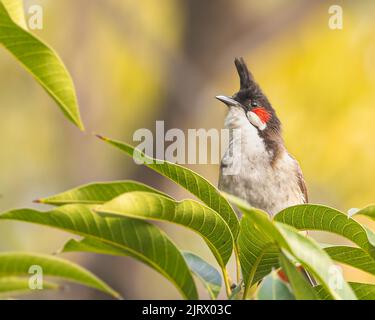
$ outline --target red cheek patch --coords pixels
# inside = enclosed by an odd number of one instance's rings
[[[262,107],[257,107],[250,110],[250,111],[255,113],[263,123],[267,123],[271,117],[270,113],[264,108]]]

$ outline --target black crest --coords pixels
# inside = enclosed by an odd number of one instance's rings
[[[243,90],[244,90],[250,87],[251,81],[252,83],[253,77],[251,73],[250,73],[246,64],[243,58],[241,57],[239,58],[235,58],[235,65],[240,78],[240,89]]]
[[[238,94],[241,97],[250,99],[251,98],[255,98],[263,96],[263,94],[259,86],[255,81],[253,76],[249,70],[243,58],[241,57],[239,58],[235,58],[235,64],[240,80],[240,90]]]

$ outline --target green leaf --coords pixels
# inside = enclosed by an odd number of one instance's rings
[[[120,247],[110,244],[91,238],[85,238],[79,241],[74,239],[70,239],[64,246],[61,252],[87,252],[99,254],[103,254],[119,256],[132,256],[132,253]],[[220,293],[221,285],[221,278],[219,273],[220,282],[216,277],[214,271],[218,272],[213,267],[207,264],[207,269],[202,270],[202,274],[196,273],[199,272],[198,265],[194,266],[197,270],[193,270],[189,260],[185,258],[187,257],[184,251],[183,255],[190,269],[203,283],[206,287],[211,297],[216,298],[217,294],[216,293],[217,289]],[[147,261],[144,262],[148,265]],[[214,270],[210,270],[211,267]]]
[[[131,252],[121,247],[117,246],[104,242],[98,240],[94,238],[87,237],[78,241],[74,239],[70,239],[64,246],[60,252],[87,252],[92,253],[112,255],[121,256],[131,256]]]
[[[240,222],[240,232],[237,241],[239,249],[239,257],[243,278],[246,296],[249,288],[262,279],[274,269],[279,268],[279,256],[280,250],[278,245],[273,236],[274,231],[264,232],[262,228],[259,228],[252,218],[246,218],[243,216]],[[265,212],[251,207],[244,201],[234,196],[224,193],[223,193],[228,200],[235,205],[245,214],[249,216],[255,215],[259,219],[267,221],[264,223],[267,227],[268,216]]]
[[[208,245],[221,267],[224,268],[232,253],[233,247],[233,238],[230,229],[224,220],[217,212],[202,204],[193,200],[175,201],[155,193],[141,192],[132,192],[124,194],[101,206],[96,207],[95,211],[105,214],[127,216],[132,218],[145,219],[149,219],[172,222],[189,228],[201,235]]]
[[[103,217],[92,211],[90,207],[83,205],[67,205],[58,207],[51,211],[45,212],[29,209],[22,209],[10,211],[0,215],[0,219],[16,220],[40,224],[56,228],[80,235],[90,237],[121,248],[128,252],[131,256],[148,265],[163,275],[172,282],[185,298],[192,299],[197,299],[197,291],[190,271],[181,253],[177,248],[162,231],[155,226],[145,221],[123,217],[119,218]]]
[[[27,29],[24,12],[23,0],[1,0],[0,2],[2,2],[7,11],[9,15],[15,23],[22,27],[22,28]]]
[[[359,269],[369,273],[375,275],[375,261],[367,252],[360,248],[351,247],[345,246],[332,246],[334,247],[323,248],[329,255],[332,259],[336,261]]]
[[[206,288],[208,292],[211,299],[215,300],[220,292],[222,285],[222,279],[220,273],[211,265],[205,261],[200,257],[192,253],[188,252],[183,252],[184,257],[192,271],[203,284]]]
[[[4,0],[0,1],[0,42],[22,65],[40,84],[55,101],[61,109],[67,118],[83,130],[83,125],[81,121],[73,82],[69,74],[60,58],[53,49],[49,47],[36,37],[24,29],[11,19],[21,20],[19,10],[16,6],[8,7],[11,11],[12,19],[4,6]],[[7,3],[12,3],[8,0]]]
[[[82,284],[89,287],[97,289],[115,297],[120,298],[119,294],[112,289],[90,272],[83,268],[69,261],[55,257],[41,254],[17,252],[7,252],[3,253],[0,253],[0,278],[18,276],[30,276],[29,270],[31,266],[40,266],[43,272],[43,276],[47,276],[56,277],[70,281]]]
[[[257,299],[260,300],[296,300],[286,283],[279,278],[276,272],[272,272],[271,274],[264,278],[257,293]]]
[[[211,265],[195,254],[188,252],[182,252],[185,259],[190,269],[203,284],[206,288],[211,298],[212,299],[216,299],[222,287],[222,279],[220,273]],[[67,242],[61,252],[88,252],[100,254],[106,254],[120,256],[130,256],[129,252],[124,250],[119,247],[112,245],[90,238],[85,238],[79,241],[72,239]]]
[[[353,282],[349,282],[349,284],[359,300],[375,300],[375,285],[373,284],[359,283]],[[331,300],[330,296],[323,287],[319,285],[320,286],[318,286],[314,288],[317,292],[317,293],[322,300]]]
[[[31,294],[41,290],[34,290],[30,289],[29,280],[28,278],[16,277],[0,277],[0,298],[7,298],[27,294]],[[43,290],[59,289],[60,287],[58,284],[48,281],[43,280]]]
[[[375,218],[375,205],[371,205],[365,208],[360,210],[353,215],[353,216],[358,215],[363,215],[368,217],[374,220]]]
[[[290,260],[286,254],[282,253],[280,256],[280,260],[281,266],[285,273],[288,278],[291,287],[294,295],[297,300],[317,300],[318,297],[314,289],[302,274],[297,269],[294,264]]]
[[[301,234],[291,227],[282,223],[276,222],[277,228],[283,236],[288,245],[289,249],[288,251],[306,268],[311,272],[335,299],[352,300],[357,299],[350,287],[345,281],[342,276],[341,283],[342,285],[337,288],[330,286],[330,279],[331,275],[330,270],[334,270],[336,268],[333,262],[325,251],[321,249],[319,245],[312,239],[308,238]]]
[[[290,226],[277,222],[271,221],[266,213],[258,209],[254,209],[241,200],[235,200],[235,197],[232,197],[231,201],[236,201],[237,206],[244,214],[241,221],[241,231],[239,237],[239,244],[241,265],[245,259],[250,260],[250,256],[257,253],[245,251],[248,233],[243,225],[249,225],[253,224],[256,229],[266,237],[273,239],[274,244],[290,253],[299,262],[314,275],[332,296],[336,299],[355,299],[356,297],[346,282],[342,278],[342,287],[338,288],[332,288],[329,286],[330,270],[335,267],[333,262],[325,251],[324,252],[315,241],[302,235]],[[248,272],[252,271],[246,267],[243,271],[245,286],[245,291],[249,287]],[[240,242],[241,237],[246,238],[242,239],[242,245]]]
[[[270,237],[257,228],[256,224],[253,224],[251,219],[241,219],[241,226],[240,233],[238,237],[239,256],[242,272],[244,278],[245,288],[250,287],[262,279],[274,269],[279,268],[279,248],[272,237]]]
[[[371,284],[359,283],[352,282],[350,283],[349,283],[356,295],[359,301],[360,300],[375,300],[375,285]]]
[[[141,183],[134,181],[126,180],[124,181],[102,182],[91,183],[42,199],[36,200],[36,202],[53,205],[78,204],[76,203],[87,204],[102,204],[124,193],[135,191],[153,192],[168,197],[167,195],[153,188]]]
[[[215,187],[207,180],[198,174],[191,170],[182,166],[166,161],[159,160],[149,157],[139,150],[128,144],[113,140],[98,135],[99,138],[123,151],[138,161],[140,161],[150,168],[167,177],[189,191],[211,208],[220,214],[221,216],[227,223],[232,232],[233,236],[236,238],[239,231],[239,222],[236,214],[226,199],[220,194],[219,190]]]
[[[274,220],[290,225],[300,230],[318,230],[331,232],[342,236],[350,240],[374,257],[375,257],[374,236],[370,230],[366,230],[363,226],[345,214],[335,209],[319,205],[299,205],[284,209],[274,217]]]

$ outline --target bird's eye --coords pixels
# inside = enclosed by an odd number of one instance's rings
[[[251,101],[251,107],[257,107],[258,106],[258,102],[256,101]]]

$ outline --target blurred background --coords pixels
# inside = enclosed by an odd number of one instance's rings
[[[0,211],[26,206],[39,208],[32,200],[93,181],[136,179],[158,188],[178,198],[191,196],[167,180],[142,167],[135,165],[131,159],[93,137],[92,132],[131,142],[135,129],[146,128],[155,131],[155,120],[164,120],[166,128],[222,128],[226,109],[214,96],[218,94],[231,94],[238,90],[239,83],[233,63],[234,57],[243,56],[275,108],[284,125],[284,135],[288,148],[300,162],[309,190],[311,202],[332,206],[346,211],[350,208],[360,208],[375,202],[375,125],[375,1],[243,0],[139,0],[27,0],[24,5],[41,4],[44,11],[44,29],[34,31],[60,54],[74,80],[86,132],[82,133],[67,121],[52,100],[4,49],[0,49],[0,134],[1,140],[0,173]],[[132,259],[85,254],[70,254],[65,256],[84,265],[122,293],[126,299],[148,299],[180,298],[178,291],[156,272]],[[71,235],[46,228],[23,223],[1,222],[0,227],[0,250],[28,250],[50,253],[57,251]],[[216,264],[204,242],[193,233],[179,227],[159,224],[181,248],[194,251]],[[71,285],[64,292],[39,294],[38,298],[107,298],[93,290]],[[329,8],[334,3],[343,7],[343,30],[331,30],[328,26]],[[191,167],[216,184],[219,168],[215,165],[195,165]],[[347,280],[375,282],[370,275],[344,267]],[[343,243],[338,237],[321,233],[313,236],[325,243]]]

